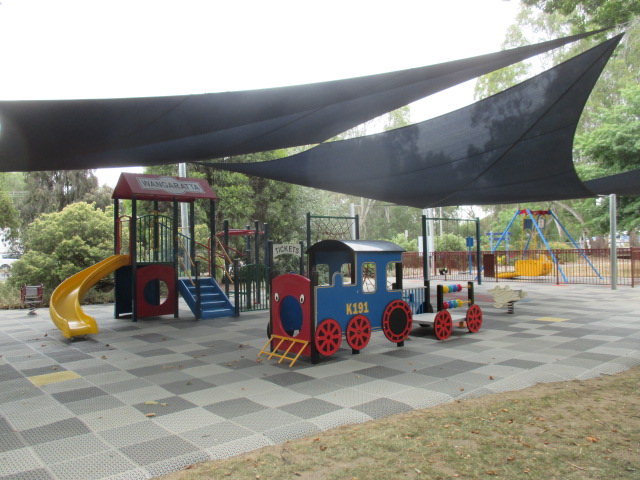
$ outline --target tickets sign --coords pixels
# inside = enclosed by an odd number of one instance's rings
[[[280,255],[287,254],[301,256],[301,246],[298,244],[273,244],[273,256],[274,258]]]

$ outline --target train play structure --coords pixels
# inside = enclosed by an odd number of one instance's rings
[[[456,324],[461,328],[466,327],[470,333],[475,333],[479,331],[482,325],[483,318],[482,309],[474,302],[474,286],[473,282],[468,282],[466,286],[460,284],[444,285],[437,285],[436,302],[436,308],[435,312],[431,306],[426,309],[428,311],[415,314],[413,320],[423,327],[427,327],[432,326],[437,339],[442,340],[449,338],[452,333],[454,324]],[[444,294],[462,292],[465,288],[467,291],[467,297],[465,301],[458,298],[445,300]],[[466,305],[467,309],[463,314],[461,310],[454,310],[462,307]]]
[[[194,201],[201,200],[210,201],[210,233],[215,231],[215,202],[218,197],[211,187],[202,179],[126,173],[122,173],[113,194],[114,204],[114,255],[66,279],[54,290],[50,302],[50,314],[53,322],[67,338],[98,333],[99,329],[94,318],[82,311],[81,301],[85,293],[101,279],[113,273],[115,278],[115,293],[114,312],[115,318],[130,316],[134,322],[142,318],[166,315],[178,316],[178,303],[180,294],[198,320],[237,315],[237,310],[215,280],[216,274],[215,255],[211,255],[211,246],[217,242],[213,233],[209,241],[209,255],[205,258],[197,259],[194,223]],[[189,203],[190,230],[189,236],[179,231],[179,203]],[[137,216],[139,201],[153,202],[152,214]],[[131,215],[119,215],[119,200],[131,200]],[[173,215],[159,215],[159,202],[171,202]],[[204,260],[205,268],[200,267]]]
[[[289,361],[291,367],[302,356],[308,357],[314,363],[337,352],[344,338],[355,355],[367,346],[373,332],[381,331],[389,341],[401,347],[411,332],[414,318],[423,326],[433,325],[436,337],[442,341],[451,335],[453,320],[449,310],[468,305],[467,315],[457,320],[466,324],[470,332],[477,332],[482,324],[482,310],[474,304],[472,283],[467,284],[468,296],[466,301],[457,300],[445,301],[443,294],[462,290],[462,286],[438,286],[437,309],[435,314],[429,300],[429,282],[425,282],[426,300],[419,303],[419,310],[423,312],[414,316],[414,308],[403,299],[402,270],[402,247],[387,241],[351,240],[323,240],[307,248],[309,277],[293,273],[284,274],[272,279],[270,292],[271,300],[268,340],[259,354]]]

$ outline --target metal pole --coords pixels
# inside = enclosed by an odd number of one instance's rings
[[[225,293],[228,298],[229,294],[229,282],[228,273],[230,268],[229,257],[229,222],[227,218],[223,222],[223,249],[225,253],[224,257],[225,259],[225,269],[227,273],[224,275]]]
[[[351,238],[353,239],[357,239],[356,227],[355,220],[351,225]],[[354,203],[350,203],[350,216],[355,218],[355,205]]]
[[[426,282],[430,280],[429,261],[429,254],[427,236],[428,235],[427,228],[427,217],[423,213],[422,218],[422,240],[423,262],[423,280]]]
[[[137,255],[138,251],[137,242],[137,228],[138,224],[137,219],[137,199],[134,195],[131,200],[131,213],[133,225],[130,232],[131,244],[131,254],[132,276],[132,321],[136,323],[138,319],[137,290]]]
[[[616,194],[612,194],[609,196],[610,218],[610,240],[611,284],[611,289],[616,291],[617,287],[618,276],[617,261],[617,238],[616,234],[617,230],[617,199]]]
[[[189,222],[188,205],[182,201],[180,204],[181,221],[180,223],[181,229],[181,233],[186,236],[189,235]],[[181,177],[186,178],[187,175],[186,170],[186,163],[180,163],[178,166],[178,176]],[[190,248],[189,242],[185,242],[185,247]],[[185,261],[187,260],[185,257]]]
[[[215,280],[216,278],[216,261],[215,254],[217,247],[216,236],[215,213],[215,200],[210,199],[210,216],[209,220],[210,226],[210,237],[209,242],[210,246],[209,259],[209,267],[210,277]]]
[[[114,255],[121,254],[121,235],[119,227],[119,199],[115,197],[114,202],[114,210],[113,208],[114,216]]]
[[[476,226],[476,263],[477,271],[478,285],[482,285],[481,268],[481,250],[480,239],[481,241],[480,232],[480,220],[477,216],[475,220]]]
[[[190,240],[188,243],[190,262],[192,264],[191,271],[194,276],[194,267],[192,262],[195,262],[196,258],[196,254],[195,225],[195,201],[188,203],[189,211],[189,222],[188,220],[189,228],[188,232],[189,234]],[[186,205],[183,201],[180,205]],[[187,242],[184,243],[187,244]]]
[[[173,252],[174,280],[175,288],[178,288],[179,275],[178,274],[179,269],[178,258],[179,253],[178,246],[178,213],[179,209],[178,202],[175,197],[172,202],[173,206],[173,218],[171,235],[172,240]],[[179,318],[179,296],[177,291],[174,297],[174,318]]]

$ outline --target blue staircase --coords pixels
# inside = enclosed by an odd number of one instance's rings
[[[235,309],[228,298],[214,279],[207,277],[202,277],[197,280],[200,284],[201,306],[199,315],[196,311],[196,288],[187,277],[178,279],[178,285],[180,293],[191,310],[198,319],[210,319],[235,315]]]

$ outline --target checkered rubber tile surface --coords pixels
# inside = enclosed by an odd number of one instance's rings
[[[476,298],[484,313],[484,325],[476,335],[457,328],[446,342],[437,342],[430,328],[415,326],[404,347],[398,348],[377,331],[361,354],[353,356],[345,341],[338,353],[314,366],[302,358],[293,368],[256,356],[266,341],[267,312],[196,322],[186,309],[181,309],[181,318],[165,317],[138,321],[112,318],[112,305],[85,307],[98,321],[101,333],[83,339],[65,340],[53,325],[45,308],[28,317],[25,311],[0,311],[0,478],[12,479],[145,479],[175,471],[198,461],[223,458],[333,428],[469,397],[524,388],[534,384],[617,373],[640,363],[640,290],[625,287],[614,292],[603,286],[569,286],[523,285],[530,295],[515,305],[515,314],[493,307],[486,290],[496,285],[476,287]]]

